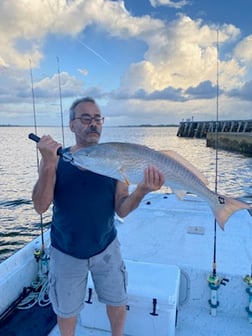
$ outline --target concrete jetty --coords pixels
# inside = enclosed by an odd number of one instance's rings
[[[219,133],[218,132],[216,137],[216,132],[209,132],[208,134],[207,132],[206,142],[206,146],[216,148],[217,145],[219,149],[220,148],[225,150],[238,152],[247,155],[252,156],[252,132],[248,133],[229,133],[223,132]]]
[[[188,120],[180,122],[179,128],[178,129],[177,136],[185,137],[206,138],[207,132],[214,132],[219,131],[217,132],[247,133],[252,132],[252,119],[250,120],[235,120],[213,121],[194,121]]]
[[[198,138],[206,138],[206,145],[209,147],[214,147],[215,149],[217,143],[219,148],[231,151],[236,151],[242,153],[246,155],[252,155],[252,119],[248,120],[233,120],[211,121],[198,121],[188,120],[180,122],[180,124],[177,132],[177,136],[181,137]]]

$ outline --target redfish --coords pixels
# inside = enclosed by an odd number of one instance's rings
[[[251,209],[250,205],[241,201],[215,193],[207,187],[207,181],[203,174],[198,169],[177,153],[173,151],[160,152],[143,145],[129,143],[109,142],[90,146],[79,150],[69,155],[70,161],[75,165],[89,170],[102,175],[108,176],[129,184],[137,184],[143,180],[145,168],[149,165],[154,165],[165,175],[165,186],[170,187],[173,192],[181,199],[189,192],[195,194],[206,201],[212,210],[217,222],[222,229],[230,216],[235,212],[242,209]]]

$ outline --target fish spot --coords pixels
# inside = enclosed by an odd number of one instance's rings
[[[224,197],[220,196],[218,196],[219,205],[220,204],[225,204],[225,200]]]

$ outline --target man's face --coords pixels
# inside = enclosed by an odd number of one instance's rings
[[[101,135],[102,129],[103,119],[101,115],[100,111],[97,105],[91,102],[80,102],[75,108],[75,119],[70,122],[70,128],[75,135],[77,145],[86,146],[98,143]]]

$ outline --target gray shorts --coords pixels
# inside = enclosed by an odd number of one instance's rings
[[[127,283],[127,274],[124,262],[123,262],[120,249],[120,244],[117,237],[103,252],[88,259],[81,259],[75,258],[61,252],[51,246],[50,259],[49,284],[49,295],[55,313],[62,318],[66,318],[76,316],[80,312],[84,305],[88,273],[90,270],[94,285],[99,301],[108,305],[115,306],[122,306],[127,304],[127,293],[126,289]]]

